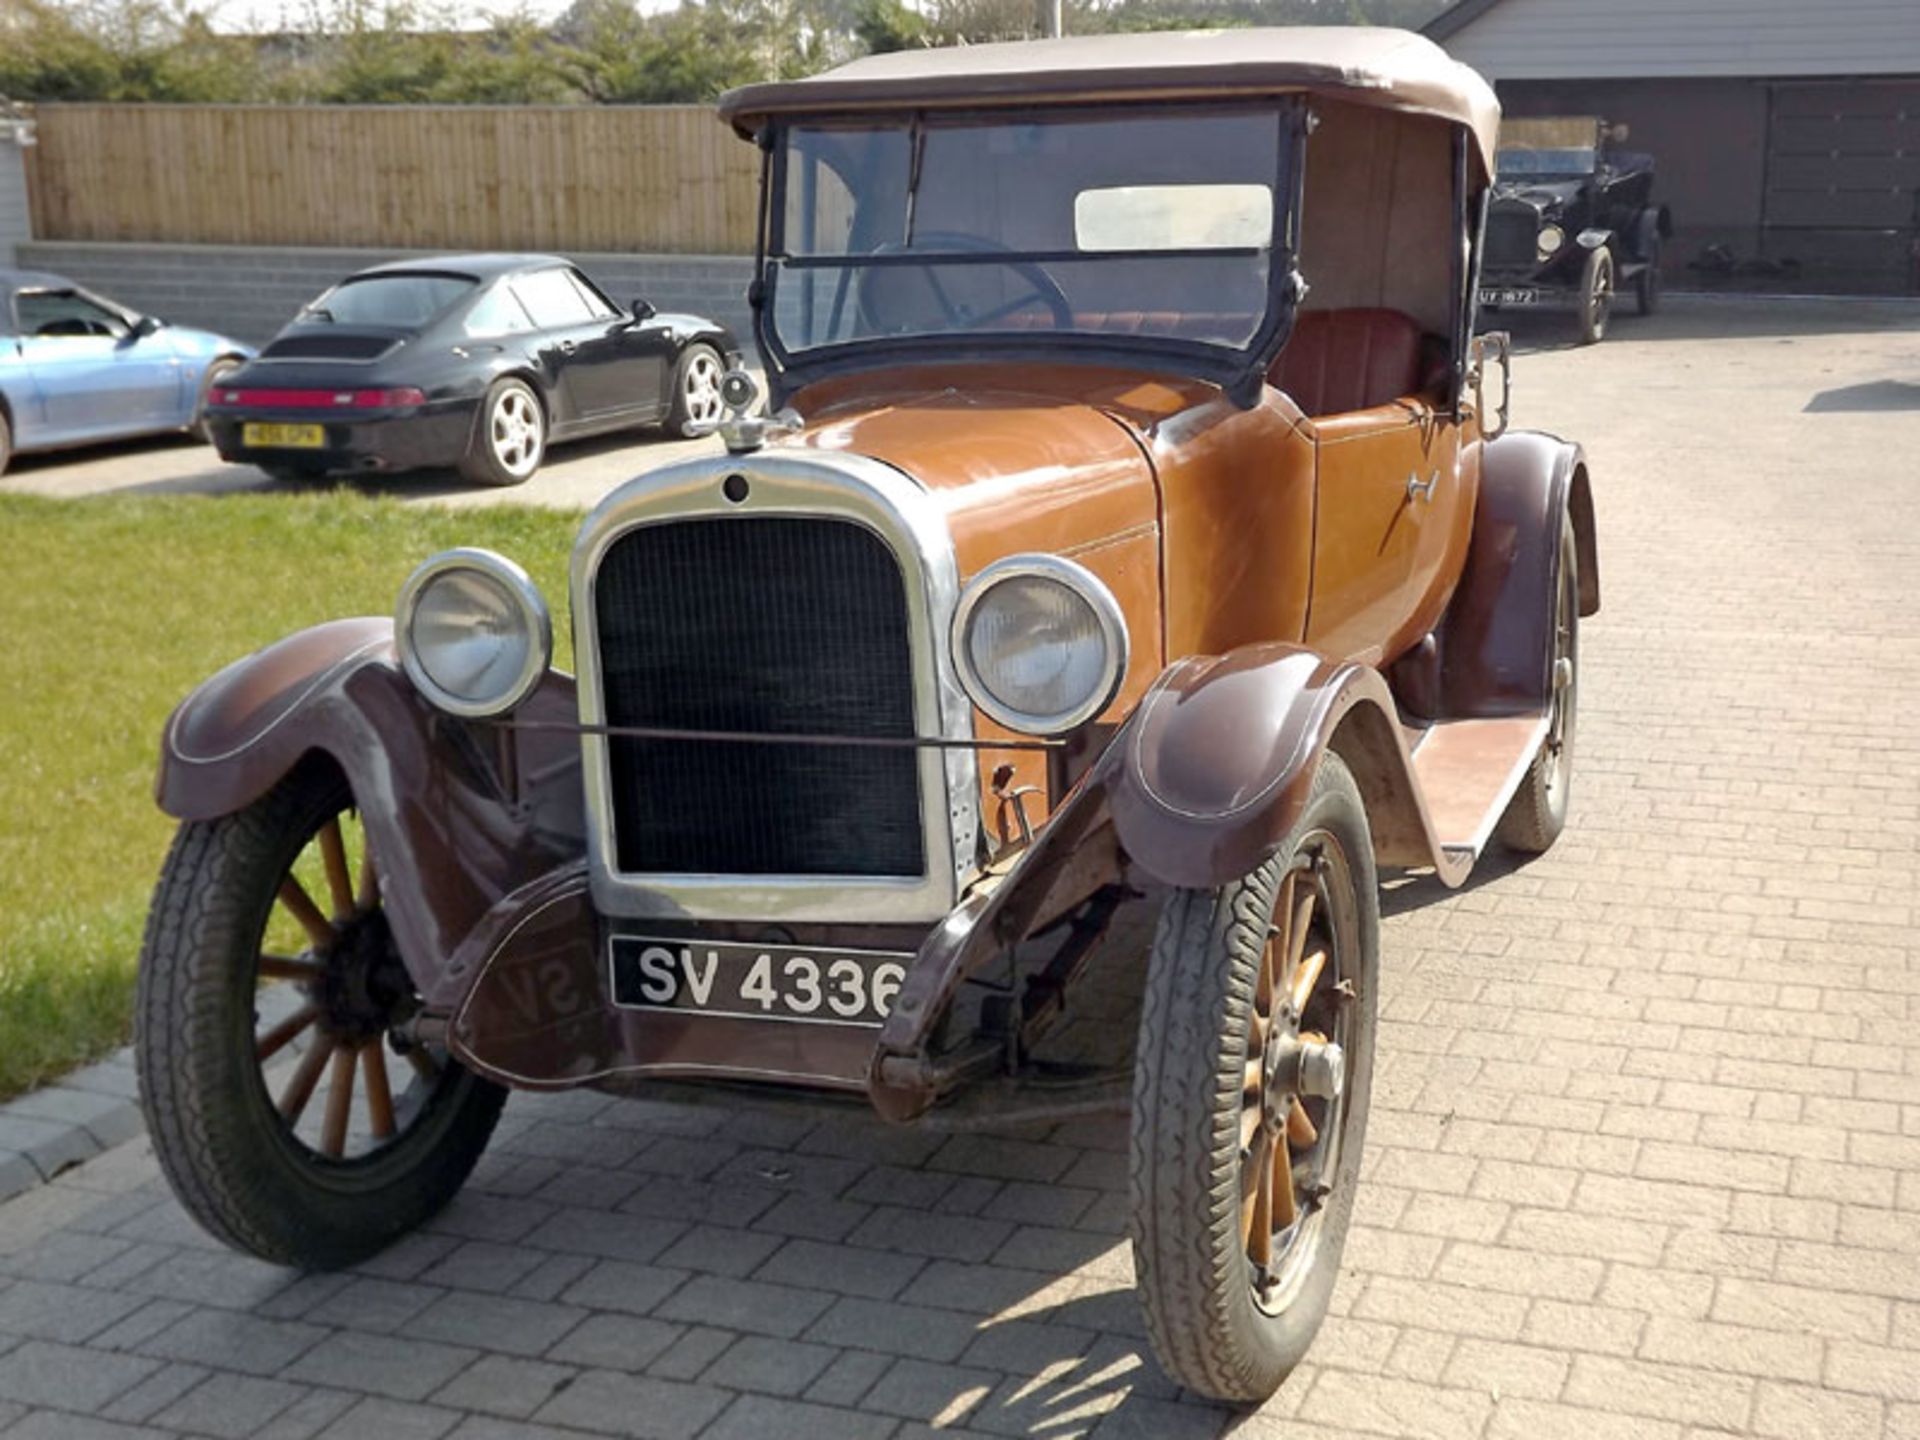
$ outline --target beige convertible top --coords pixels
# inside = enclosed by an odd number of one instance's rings
[[[1304,27],[1120,34],[902,51],[870,56],[806,79],[743,86],[720,97],[720,114],[748,137],[771,114],[1133,99],[1187,99],[1308,90],[1379,108],[1442,117],[1471,129],[1485,170],[1492,173],[1500,107],[1489,85],[1472,69],[1452,59],[1428,39],[1402,30],[1368,27]]]

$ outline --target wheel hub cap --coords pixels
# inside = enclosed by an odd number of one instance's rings
[[[323,956],[324,970],[311,989],[320,1009],[322,1029],[339,1040],[362,1043],[378,1038],[402,1020],[411,995],[411,985],[398,956],[384,911],[375,909],[343,921],[337,943]]]

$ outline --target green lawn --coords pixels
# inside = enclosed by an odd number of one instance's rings
[[[452,512],[335,492],[298,495],[55,501],[0,495],[0,642],[6,661],[4,701],[0,701],[0,1098],[12,1094],[125,1041],[144,910],[173,826],[151,800],[156,750],[164,719],[183,694],[222,665],[295,629],[342,615],[386,613],[411,567],[434,551],[462,544],[493,548],[526,565],[554,608],[557,647],[567,649],[565,564],[578,515],[518,508]]]

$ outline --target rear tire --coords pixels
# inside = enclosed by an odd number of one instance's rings
[[[1650,251],[1644,268],[1637,274],[1634,282],[1637,313],[1644,318],[1657,312],[1661,298],[1660,249],[1656,244]]]
[[[1577,709],[1578,673],[1578,553],[1571,518],[1563,518],[1560,542],[1560,574],[1554,601],[1552,671],[1553,697],[1547,736],[1498,824],[1495,836],[1509,849],[1525,854],[1545,853],[1564,830],[1568,816]]]
[[[464,1183],[496,1124],[506,1092],[441,1054],[395,1047],[392,1036],[411,989],[393,953],[370,868],[355,899],[341,822],[353,799],[336,771],[309,764],[236,815],[179,827],[153,899],[139,969],[135,1033],[141,1096],[159,1165],[184,1207],[216,1239],[272,1262],[311,1268],[337,1268],[373,1254],[441,1209]],[[298,916],[284,896],[304,851],[308,878],[332,839],[324,891],[301,891],[311,912],[295,933],[332,932],[332,949],[315,942],[302,954],[264,954],[269,933],[282,937],[293,922],[275,919],[276,902]],[[296,1052],[302,1057],[275,1102],[264,1067]],[[282,1000],[289,1018],[261,1031],[257,1008]],[[361,1071],[365,1128],[353,1129],[355,1082]],[[419,1076],[397,1094],[388,1075],[406,1077]],[[315,1092],[330,1065],[324,1106]]]
[[[210,363],[201,384],[192,421],[188,427],[188,434],[202,443],[211,443],[211,435],[206,419],[206,409],[213,390],[224,382],[225,378],[240,368],[240,361],[232,357],[221,357]]]
[[[12,455],[12,433],[9,418],[4,409],[0,409],[0,474],[5,474]]]
[[[673,384],[673,397],[667,428],[670,433],[685,438],[704,433],[720,420],[724,408],[720,398],[719,385],[724,372],[724,364],[718,351],[706,344],[696,343],[688,347],[676,365]]]
[[[508,378],[495,381],[482,402],[467,452],[458,463],[459,473],[471,483],[497,487],[517,486],[531,479],[543,460],[547,431],[546,411],[531,386],[520,379]]]
[[[1215,890],[1179,890],[1170,895],[1157,927],[1142,1010],[1133,1091],[1130,1178],[1133,1253],[1139,1294],[1153,1348],[1168,1375],[1197,1393],[1254,1405],[1270,1396],[1303,1358],[1327,1311],[1352,1213],[1365,1130],[1374,1044],[1379,922],[1376,878],[1366,814],[1357,786],[1337,754],[1323,755],[1300,821],[1272,858],[1244,879]],[[1331,1099],[1282,1082],[1287,1057],[1308,1041],[1344,1056],[1344,1081]],[[1284,1001],[1295,993],[1307,997],[1297,1011]]]
[[[1614,301],[1615,269],[1612,253],[1603,245],[1589,251],[1583,270],[1580,290],[1579,341],[1580,345],[1592,345],[1605,337]]]

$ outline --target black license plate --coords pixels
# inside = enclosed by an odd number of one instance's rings
[[[909,953],[799,947],[614,935],[609,939],[613,1001],[623,1008],[694,1013],[718,1017],[874,1027],[883,1024],[913,956]]]
[[[1479,298],[1482,305],[1508,306],[1531,306],[1539,303],[1539,290],[1534,287],[1482,287]]]

